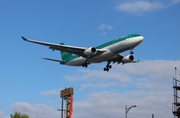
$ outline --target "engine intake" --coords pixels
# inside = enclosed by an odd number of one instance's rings
[[[91,56],[96,54],[97,52],[96,48],[94,47],[89,47],[91,48],[87,48],[84,52],[85,55],[87,56]]]

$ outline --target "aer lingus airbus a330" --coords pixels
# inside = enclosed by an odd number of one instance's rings
[[[130,34],[120,38],[116,39],[101,45],[96,47],[89,47],[89,48],[73,46],[65,45],[63,43],[57,44],[39,41],[33,40],[28,39],[22,36],[22,38],[25,42],[26,41],[42,45],[50,47],[49,48],[49,49],[61,51],[62,60],[60,60],[49,58],[42,58],[44,59],[54,61],[64,65],[75,66],[79,66],[88,67],[89,64],[94,63],[107,62],[107,64],[104,68],[104,71],[109,71],[110,67],[111,68],[113,67],[109,64],[112,62],[113,63],[120,63],[124,64],[126,63],[130,63],[134,62],[135,63],[139,61],[135,60],[134,59],[133,53],[134,55],[133,49],[142,42],[144,38],[141,35],[137,34]],[[120,53],[125,51],[129,50],[130,50],[130,54],[126,56],[122,56]]]

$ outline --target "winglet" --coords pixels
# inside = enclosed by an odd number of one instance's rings
[[[28,39],[22,36],[21,37],[24,41],[28,41]]]

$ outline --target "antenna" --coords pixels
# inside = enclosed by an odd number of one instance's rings
[[[176,72],[177,68],[175,66],[175,80],[176,78]]]

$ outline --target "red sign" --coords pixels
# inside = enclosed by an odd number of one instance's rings
[[[73,95],[69,95],[71,96],[67,97],[66,102],[66,118],[72,118],[72,109],[73,105],[72,107],[73,99]]]

